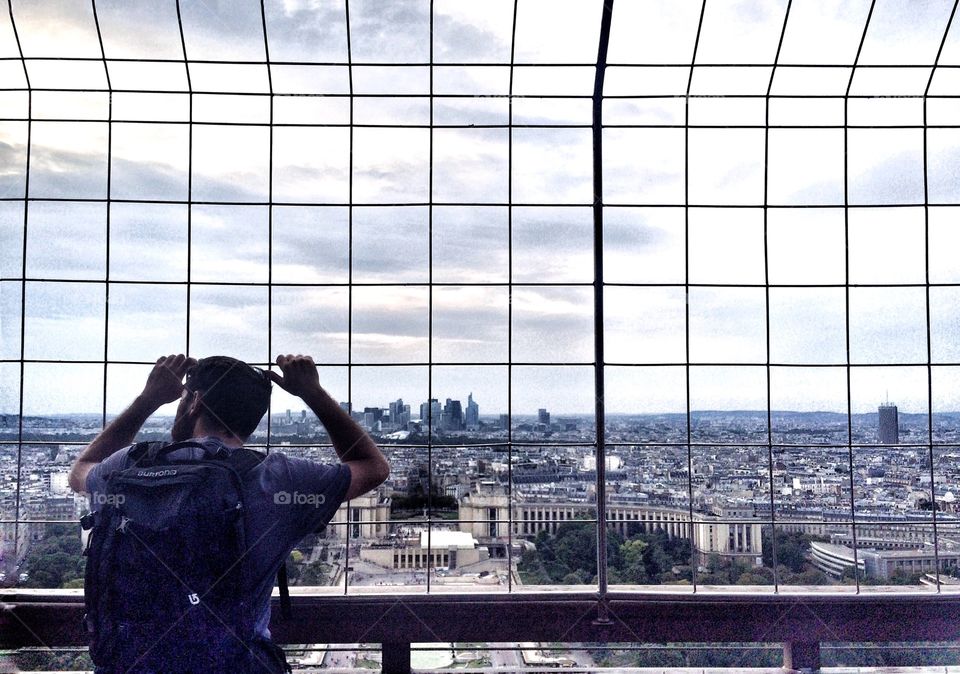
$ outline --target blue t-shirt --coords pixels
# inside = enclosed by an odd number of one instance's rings
[[[247,474],[242,486],[245,509],[245,533],[248,550],[246,560],[251,587],[245,589],[245,594],[253,597],[258,617],[255,627],[256,632],[269,639],[270,598],[278,570],[293,548],[303,537],[320,529],[332,518],[345,496],[351,480],[350,468],[343,464],[328,465],[272,452]],[[86,482],[92,510],[97,510],[104,499],[96,495],[104,493],[106,478],[111,472],[128,467],[129,447],[115,453],[89,471]],[[200,460],[204,455],[204,451],[196,446],[172,451],[167,457],[178,460]],[[199,438],[196,442],[221,444],[215,438]]]

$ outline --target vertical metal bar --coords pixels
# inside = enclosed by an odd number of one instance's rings
[[[783,667],[788,670],[819,671],[821,667],[820,652],[820,646],[819,642],[807,641],[796,641],[784,643],[784,654]]]
[[[274,170],[274,124],[275,102],[274,90],[272,80],[272,70],[265,13],[265,2],[260,0],[260,8],[265,60],[267,70],[270,101],[269,114],[268,199],[268,266],[267,297],[268,301],[267,342],[267,367],[269,368],[273,352],[272,343],[273,303],[273,262]],[[272,395],[268,405],[267,420],[266,450],[269,454],[271,445],[272,429]]]
[[[690,524],[691,575],[693,592],[698,592],[697,578],[698,566],[694,512],[692,475],[693,469],[692,444],[692,420],[690,386],[691,373],[690,358],[689,297],[690,289],[689,256],[689,214],[690,210],[689,187],[689,121],[690,115],[689,110],[690,94],[705,12],[706,0],[702,0],[686,88],[684,102],[684,256],[685,328],[685,365],[686,441],[688,482],[687,486],[688,498],[688,516]]]
[[[513,543],[513,521],[514,509],[513,482],[512,401],[512,324],[513,312],[512,295],[513,287],[512,234],[513,194],[513,97],[514,81],[517,15],[518,0],[514,0],[512,16],[508,100],[508,180],[507,211],[508,237],[508,296],[507,375],[507,471],[508,491],[507,498],[509,517],[509,524],[507,558],[508,564],[508,593],[513,591],[513,559],[512,555]]]
[[[928,103],[930,88],[958,7],[958,0],[955,1],[942,37],[923,95],[922,121],[923,125],[923,180],[924,202],[924,252],[926,328],[928,408],[927,413],[927,438],[930,475],[930,501],[932,508],[936,592],[941,593],[937,507],[935,491],[935,477],[933,443],[933,380],[931,330],[930,291],[929,238],[929,209],[928,142]]]
[[[429,130],[428,153],[428,403],[433,394],[433,311],[434,290],[433,281],[433,208],[434,161],[434,1],[430,0],[429,11]],[[426,592],[430,594],[433,571],[433,566],[429,561],[433,555],[432,538],[432,528],[434,513],[432,494],[433,490],[433,447],[432,436],[428,431],[427,457],[428,461],[426,502],[427,506],[427,549]]]
[[[354,92],[352,50],[349,0],[344,0],[346,39],[348,67],[349,99],[349,156],[348,179],[348,329],[347,333],[348,349],[347,358],[348,380],[347,399],[351,417],[353,413],[352,376],[353,363],[352,358],[353,292],[353,222],[354,142]],[[352,523],[351,522],[351,501],[346,501],[345,524],[346,528],[344,562],[344,595],[349,592],[349,564]]]
[[[769,143],[770,121],[770,97],[792,4],[792,0],[788,0],[777,48],[765,96],[764,153],[763,222],[764,279],[765,297],[766,380],[768,472],[770,493],[772,558],[774,577],[774,593],[779,592],[779,581],[776,531],[776,510],[773,475],[774,465],[772,447],[772,413],[770,341],[770,291],[768,243],[769,185]]]
[[[107,165],[105,243],[104,320],[103,367],[102,394],[101,427],[106,427],[107,386],[108,382],[108,361],[110,290],[110,259],[112,175],[112,158],[113,104],[112,87],[109,70],[106,62],[104,45],[96,7],[96,0],[91,0],[91,5],[108,91],[108,110]]]
[[[190,355],[191,318],[192,274],[192,224],[193,196],[193,164],[194,96],[183,27],[181,7],[181,0],[176,0],[177,19],[183,57],[183,61],[188,87],[188,170],[187,193],[187,256],[186,311],[185,352]]]
[[[603,151],[602,142],[603,134],[602,121],[603,89],[614,0],[604,0],[602,12],[592,105],[593,173],[593,193],[594,335],[595,402],[596,447],[597,571],[599,598],[605,598],[607,591],[607,541],[606,518],[605,432],[604,326],[603,301]],[[605,605],[601,603],[601,611],[605,612]],[[606,619],[606,615],[600,614],[599,619]]]
[[[844,224],[845,259],[845,330],[847,405],[847,435],[850,506],[856,592],[860,593],[860,575],[858,567],[857,532],[855,502],[854,467],[852,421],[851,363],[850,352],[850,303],[849,200],[849,98],[850,92],[876,2],[872,0],[863,29],[843,99],[844,103]]]
[[[400,642],[385,642],[381,644],[382,670],[383,674],[409,674],[411,670],[411,644]]]
[[[15,38],[27,88],[27,103],[28,107],[26,155],[23,206],[23,219],[21,265],[21,296],[19,365],[20,373],[18,407],[16,488],[14,516],[14,559],[19,562],[19,537],[21,514],[21,486],[24,406],[26,294],[28,230],[30,191],[30,169],[32,145],[32,114],[33,92],[24,54],[12,8],[12,0],[8,0],[8,9],[12,30]]]

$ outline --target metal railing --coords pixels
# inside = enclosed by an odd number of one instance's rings
[[[410,672],[411,644],[472,642],[500,643],[539,642],[570,644],[603,644],[609,646],[666,643],[679,646],[684,643],[783,644],[783,667],[797,669],[819,669],[822,642],[948,642],[960,639],[960,594],[816,592],[807,590],[783,591],[776,595],[726,590],[688,593],[645,590],[638,592],[609,591],[602,599],[596,593],[558,592],[471,593],[455,595],[361,594],[347,597],[330,593],[294,595],[292,618],[282,619],[275,604],[271,632],[280,644],[382,644],[383,671],[387,674]],[[82,628],[83,600],[77,591],[10,591],[0,592],[0,648],[51,647],[86,647],[86,636]]]

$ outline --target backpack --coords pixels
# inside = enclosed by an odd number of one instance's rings
[[[229,452],[220,444],[189,441],[171,444],[152,442],[138,443],[131,448],[127,467],[108,474],[100,509],[80,519],[84,529],[91,529],[86,550],[85,593],[85,623],[90,639],[90,655],[99,672],[227,673],[289,673],[282,649],[256,633],[253,599],[245,595],[246,554],[241,477],[263,460],[265,455],[242,447]],[[168,453],[186,447],[200,447],[206,452],[202,460],[168,460]],[[289,604],[284,573],[280,581],[285,615]]]

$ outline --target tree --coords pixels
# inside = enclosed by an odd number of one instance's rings
[[[535,539],[536,550],[525,550],[518,569],[524,582],[539,583],[565,583],[569,574],[575,573],[582,579],[580,583],[592,583],[596,577],[596,526],[591,522],[569,521],[559,525],[554,535],[542,530]],[[620,564],[622,538],[618,533],[610,531],[607,538],[607,554],[609,568],[618,568]]]
[[[668,583],[692,579],[689,542],[681,539],[670,539],[663,530],[650,534],[638,533],[626,540],[617,532],[608,530],[607,545],[608,581],[613,583],[643,584],[660,582]],[[542,530],[535,539],[536,549],[524,551],[518,569],[523,582],[533,584],[571,582],[573,573],[579,576],[582,583],[592,583],[596,576],[596,529],[592,523],[572,521],[561,524],[554,535]]]
[[[60,588],[73,581],[78,580],[82,581],[84,575],[85,559],[82,555],[79,527],[74,523],[44,525],[44,538],[30,544],[25,569],[28,574],[28,580],[22,584],[26,587],[41,588]]]
[[[663,578],[664,574],[672,574],[672,568],[678,563],[689,563],[689,557],[684,555],[677,556],[679,551],[673,540],[668,537],[662,530],[659,529],[651,535],[640,535],[641,540],[646,540],[649,545],[643,550],[643,558],[646,571],[649,578],[659,578],[667,583],[673,577]],[[689,548],[685,549],[689,552]]]
[[[620,547],[622,563],[620,570],[620,578],[622,582],[632,584],[645,584],[650,582],[644,557],[644,551],[651,545],[640,538],[634,538],[624,542]]]
[[[518,567],[518,572],[523,583],[531,585],[548,584],[551,582],[549,574],[546,571],[542,558],[537,549],[525,549],[522,555]]]
[[[787,532],[776,528],[775,538],[776,542],[777,564],[785,566],[796,574],[805,570],[808,566],[806,555],[810,547],[811,537],[800,532]],[[770,568],[774,567],[773,552],[773,537],[764,534],[762,544],[762,557],[764,565]]]
[[[315,586],[328,585],[330,582],[330,575],[331,567],[320,560],[302,565],[300,575],[298,581],[299,585]]]
[[[800,573],[785,579],[781,573],[781,582],[796,585],[827,585],[832,584],[831,579],[824,573],[818,569],[812,567]]]

